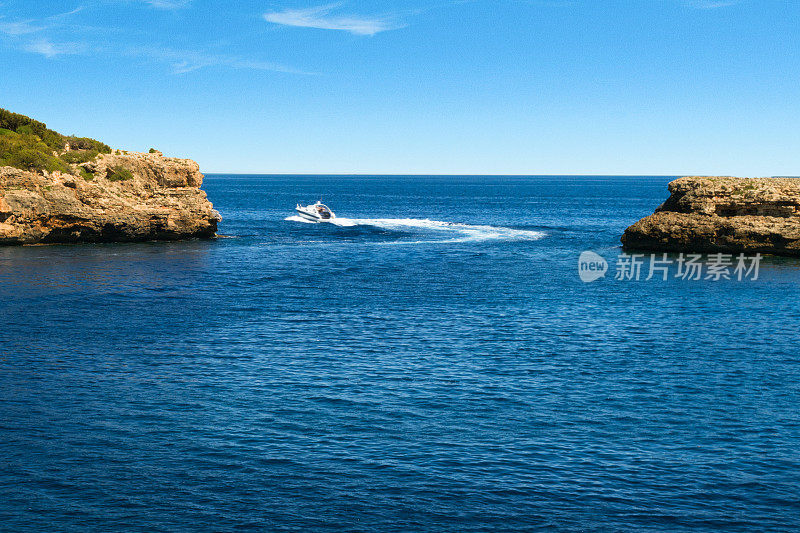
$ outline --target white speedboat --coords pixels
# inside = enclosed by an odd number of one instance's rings
[[[315,203],[316,204],[303,206],[297,203],[296,210],[299,216],[305,219],[317,222],[330,221],[335,218],[335,214],[325,205],[319,201]]]

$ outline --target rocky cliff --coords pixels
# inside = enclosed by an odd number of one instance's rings
[[[684,177],[669,183],[670,197],[654,213],[627,228],[622,238],[623,248],[632,250],[746,253],[761,253],[800,256],[800,179],[787,178]]]
[[[132,153],[116,151],[108,154],[101,153],[89,161],[73,166],[70,172],[39,170],[25,170],[8,166],[0,166],[0,244],[65,243],[87,242],[165,240],[215,236],[219,217],[203,191],[199,189],[203,179],[196,162],[186,159],[166,158],[160,153]]]

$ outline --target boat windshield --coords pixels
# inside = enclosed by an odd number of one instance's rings
[[[323,218],[330,218],[331,216],[331,212],[329,208],[325,205],[321,204],[316,206],[316,208],[318,212],[322,217]]]

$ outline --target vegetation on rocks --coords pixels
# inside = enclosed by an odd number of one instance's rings
[[[133,175],[130,170],[122,166],[116,165],[107,168],[107,173],[106,177],[108,180],[113,182],[118,181],[125,181],[133,179]]]
[[[61,157],[62,160],[70,164],[79,164],[88,162],[94,160],[100,153],[96,150],[76,150],[64,153]]]
[[[78,175],[82,175],[77,165],[94,160],[100,153],[111,153],[111,147],[95,139],[73,136],[66,136],[47,128],[46,124],[17,113],[0,108],[0,167],[9,166],[25,170],[38,172],[45,171],[50,172],[59,171]]]
[[[93,181],[94,179],[94,175],[95,174],[83,167],[79,167],[79,173],[82,178],[87,181]]]
[[[164,157],[160,151],[142,153],[114,150],[96,140],[62,135],[27,117],[0,109],[0,246],[45,243],[121,242],[214,237],[220,217],[201,188],[203,176],[197,163],[187,159]]]

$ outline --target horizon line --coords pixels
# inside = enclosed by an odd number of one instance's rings
[[[384,176],[409,176],[413,177],[424,176],[459,177],[673,177],[706,176],[712,177],[719,176],[729,176],[725,174],[612,174],[582,174],[578,173],[572,174],[496,174],[474,173],[275,173],[239,172],[213,172],[209,171],[202,173],[207,176],[214,175],[221,176],[225,175],[234,176],[330,176],[353,177]],[[768,176],[772,177],[794,177],[792,176]]]

